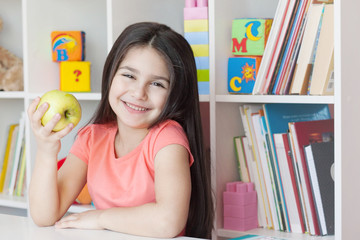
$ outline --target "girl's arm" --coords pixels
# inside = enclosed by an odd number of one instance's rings
[[[156,156],[155,161],[155,186],[156,202],[136,207],[122,208],[113,208],[105,210],[97,210],[68,216],[64,218],[55,225],[59,228],[79,228],[106,229],[131,234],[152,237],[176,237],[185,227],[187,220],[191,190],[191,182],[188,151],[182,146],[173,144],[161,149]]]
[[[28,114],[32,129],[36,139],[37,147],[36,158],[29,189],[29,195],[30,213],[35,223],[41,226],[47,226],[52,225],[63,216],[73,200],[80,191],[82,185],[86,180],[86,164],[80,160],[70,162],[75,162],[72,171],[76,172],[75,176],[71,176],[67,179],[63,179],[58,188],[57,158],[61,145],[60,139],[67,135],[74,127],[70,124],[64,129],[58,132],[53,132],[52,130],[61,117],[57,115],[45,126],[41,126],[41,118],[49,107],[46,103],[35,110],[41,98],[36,98],[30,105],[28,109]],[[59,194],[64,191],[62,186],[71,181],[77,182],[72,184],[70,188],[66,189],[65,194]]]

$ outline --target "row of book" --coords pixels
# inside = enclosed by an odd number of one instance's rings
[[[333,95],[334,91],[334,17],[333,0],[279,0],[272,26],[266,46],[253,90],[253,94],[273,94],[280,95],[284,94],[317,95]]]
[[[18,196],[24,196],[26,189],[25,176],[26,168],[25,139],[24,135],[25,129],[25,115],[23,112],[18,124],[13,124],[9,126],[9,129],[5,149],[5,153],[1,163],[0,184],[0,193],[7,195]]]
[[[235,147],[241,181],[254,183],[258,198],[258,218],[259,226],[277,230],[298,233],[308,233],[312,235],[334,235],[334,182],[333,178],[334,162],[334,121],[331,117],[329,106],[325,104],[246,104],[239,107],[245,135],[234,137]]]

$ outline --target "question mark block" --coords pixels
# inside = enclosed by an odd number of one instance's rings
[[[266,18],[240,18],[238,19],[234,19],[232,23],[232,42],[231,46],[233,55],[249,56],[250,55],[259,56],[263,55],[270,31],[273,20]]]
[[[68,92],[91,92],[90,81],[90,62],[84,61],[65,61],[60,63],[60,90]]]
[[[262,57],[256,56],[242,56],[238,57],[232,57],[228,59],[228,93],[250,94],[252,93],[261,61]]]

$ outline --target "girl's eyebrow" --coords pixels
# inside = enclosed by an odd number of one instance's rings
[[[119,69],[125,69],[135,73],[138,74],[140,73],[140,71],[132,67],[128,66],[120,66]],[[170,82],[169,78],[158,75],[152,75],[152,78],[162,80],[169,82]]]

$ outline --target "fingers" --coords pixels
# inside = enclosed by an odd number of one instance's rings
[[[57,222],[55,223],[55,227],[58,228],[72,228],[76,227],[76,221],[79,220],[78,215],[79,214],[72,214],[68,216],[63,218]]]

